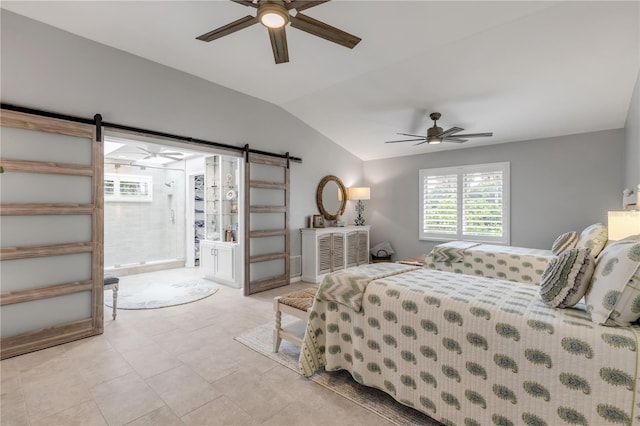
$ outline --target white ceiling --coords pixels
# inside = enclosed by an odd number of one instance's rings
[[[353,51],[287,26],[290,63],[275,65],[266,29],[258,24],[209,43],[194,40],[197,36],[256,11],[230,1],[19,1],[2,1],[2,8],[177,69],[280,106],[364,161],[441,150],[533,139],[623,127],[640,65],[640,2],[582,1],[560,2],[486,1],[392,1],[336,0],[305,10],[305,14],[363,38]],[[450,143],[437,146],[382,143],[387,140],[402,139],[397,132],[425,134],[432,122],[426,117],[432,111],[442,112],[441,127],[461,126],[467,133],[494,132],[494,137],[474,139],[463,145]]]

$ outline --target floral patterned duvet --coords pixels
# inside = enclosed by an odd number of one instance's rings
[[[575,425],[640,424],[640,396],[638,392],[638,338],[640,327],[606,327],[592,323],[585,312],[577,308],[560,310],[549,307],[541,301],[536,286],[424,269],[418,269],[372,281],[366,287],[360,313],[335,301],[315,300],[308,322],[300,358],[300,370],[309,377],[322,367],[329,371],[345,369],[360,383],[381,389],[402,403],[415,408],[446,424],[469,425]]]
[[[433,252],[426,256],[426,266],[431,269],[486,277],[518,282],[539,284],[542,272],[550,259],[554,256],[550,250],[546,250],[485,244],[471,244],[466,246],[464,250],[451,248],[457,256],[450,256],[455,260],[460,259],[459,251],[463,251],[462,259],[458,261],[434,261],[434,253],[448,253],[447,245],[460,245],[460,240],[436,246]]]

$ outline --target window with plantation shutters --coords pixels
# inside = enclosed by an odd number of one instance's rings
[[[460,239],[474,241],[509,244],[509,162],[420,170],[420,240],[453,240]]]

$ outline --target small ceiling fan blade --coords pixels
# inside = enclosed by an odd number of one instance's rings
[[[316,1],[308,0],[309,1],[301,0],[293,1],[289,3],[285,3],[285,6],[288,10],[295,9],[299,12],[324,3],[328,2],[330,0],[314,0]]]
[[[453,127],[451,128],[446,130],[436,135],[436,137],[441,138],[446,137],[449,135],[453,135],[453,134],[461,131],[465,129],[457,127]]]
[[[413,145],[414,146],[423,145],[421,144],[427,143],[427,139],[425,138],[423,141]]]
[[[275,62],[277,64],[289,62],[287,41],[285,28],[284,26],[280,28],[268,28],[272,48]]]
[[[182,154],[181,152],[173,151],[164,151],[160,152],[160,155],[179,156],[183,155]]]
[[[232,1],[239,4],[246,6],[257,8],[258,8],[258,5],[249,0],[230,0]]]
[[[222,37],[228,35],[245,28],[250,26],[259,22],[259,18],[248,15],[228,24],[196,37],[196,39],[202,41],[209,42]]]
[[[161,154],[160,155],[161,157],[173,160],[174,161],[179,161],[183,159],[184,158],[179,157],[175,157],[171,155]]]
[[[361,40],[360,38],[345,32],[308,16],[298,13],[295,17],[291,16],[290,18],[291,26],[295,28],[316,36],[341,45],[348,48],[354,48]]]
[[[412,134],[400,133],[396,133],[400,135],[409,136],[421,138],[425,138],[425,136]]]
[[[488,132],[484,133],[466,134],[454,135],[457,137],[464,138],[483,137],[489,137],[493,136],[493,133],[491,132]]]
[[[391,141],[387,141],[383,143],[397,143],[401,142],[418,141],[422,140],[426,141],[426,138],[422,137],[423,138],[415,139],[397,140]]]
[[[445,138],[444,137],[443,142],[463,143],[468,141],[466,139],[454,138]]]

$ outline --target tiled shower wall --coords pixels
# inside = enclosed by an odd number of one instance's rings
[[[105,164],[104,173],[144,176],[151,176],[153,180],[152,186],[153,196],[151,202],[118,202],[104,201],[104,264],[106,268],[133,266],[169,260],[184,259],[185,255],[185,174],[183,170],[122,165]]]

